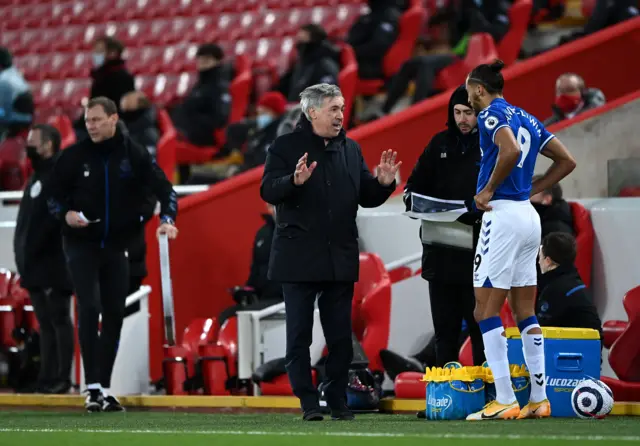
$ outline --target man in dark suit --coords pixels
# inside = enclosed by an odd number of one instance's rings
[[[318,393],[312,382],[309,346],[312,342],[314,304],[317,297],[321,321],[329,352],[326,364],[327,384],[324,391],[333,419],[352,420],[353,415],[346,406],[346,391],[349,367],[353,356],[351,321],[351,309],[354,285],[359,275],[358,231],[356,221],[358,206],[377,207],[384,203],[396,188],[395,176],[401,163],[395,163],[397,152],[384,151],[375,178],[364,163],[359,144],[347,137],[343,127],[344,98],[336,85],[318,84],[307,88],[300,94],[303,115],[294,132],[277,138],[268,153],[261,188],[261,195],[264,200],[276,206],[276,227],[271,251],[268,278],[283,284],[286,313],[287,342],[286,367],[294,393],[300,399],[304,420],[314,421],[323,419],[319,409]]]

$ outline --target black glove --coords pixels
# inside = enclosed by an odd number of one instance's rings
[[[235,286],[231,291],[232,296],[235,302],[241,306],[246,306],[257,303],[258,299],[257,293],[252,287],[242,286]]]

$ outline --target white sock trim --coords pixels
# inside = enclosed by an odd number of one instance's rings
[[[91,384],[87,384],[87,389],[90,390],[101,390],[101,385],[98,383],[93,383]]]

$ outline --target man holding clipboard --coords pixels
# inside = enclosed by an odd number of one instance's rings
[[[479,230],[479,215],[466,213],[464,201],[473,199],[475,192],[481,156],[475,114],[468,102],[468,97],[465,87],[461,85],[452,95],[449,103],[447,129],[435,135],[423,152],[407,181],[404,197],[407,210],[417,214],[429,214],[429,220],[458,221],[473,225],[473,246],[477,241]],[[422,277],[429,282],[430,301],[435,334],[437,367],[451,361],[458,361],[460,345],[459,341],[463,318],[468,325],[472,341],[474,363],[480,366],[484,361],[484,351],[481,333],[473,315],[475,304],[472,271],[474,253],[471,247],[445,245],[434,240],[427,243],[421,229],[420,237],[423,242]]]

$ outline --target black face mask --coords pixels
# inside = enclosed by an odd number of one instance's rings
[[[41,155],[37,152],[37,147],[33,146],[27,146],[26,148],[26,152],[27,156],[31,161],[31,163],[35,165],[36,164],[40,161],[42,160],[42,159]]]

